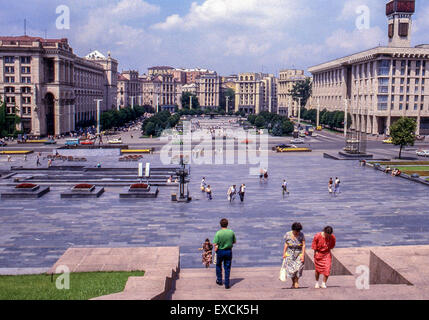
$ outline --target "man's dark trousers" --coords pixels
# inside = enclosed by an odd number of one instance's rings
[[[230,274],[232,259],[232,252],[231,248],[226,250],[219,250],[216,252],[217,256],[216,271],[217,281],[218,283],[222,283],[222,262],[224,263],[225,277],[225,281],[224,283],[226,287],[230,287]]]

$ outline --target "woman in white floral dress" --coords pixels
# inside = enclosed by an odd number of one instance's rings
[[[284,237],[285,241],[283,256],[286,261],[285,265],[288,278],[292,279],[292,288],[299,289],[299,279],[302,275],[304,267],[305,257],[305,235],[301,232],[302,228],[302,224],[295,222],[292,226],[292,231],[286,233]]]

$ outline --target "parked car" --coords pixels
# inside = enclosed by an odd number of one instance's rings
[[[57,142],[55,140],[51,139],[48,140],[43,143],[46,145],[56,144]]]
[[[3,142],[5,141],[0,141],[0,147],[2,147],[7,146],[7,143]]]
[[[301,138],[295,138],[297,139],[293,139],[292,138],[291,143],[296,144],[304,144],[305,142],[305,140]]]
[[[429,150],[417,150],[416,153],[419,156],[425,157],[429,157]]]
[[[387,144],[392,144],[393,143],[392,138],[389,138],[382,141],[384,142],[382,143]]]
[[[122,140],[120,136],[119,138],[115,138],[108,141],[109,144],[122,144]]]
[[[80,144],[83,145],[93,145],[94,143],[94,141],[90,140],[84,140],[80,141]]]
[[[65,143],[66,146],[76,146],[80,144],[80,140],[79,138],[76,138],[72,139],[67,139]]]

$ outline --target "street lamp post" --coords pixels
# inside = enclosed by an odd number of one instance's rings
[[[226,111],[228,114],[229,110],[229,96],[226,96]]]
[[[192,98],[193,98],[191,94],[190,96],[190,110],[192,110]]]
[[[98,102],[97,103],[97,134],[100,134],[100,102],[104,100],[101,99],[95,99],[94,101]]]
[[[348,110],[348,99],[343,100],[345,101],[345,107],[344,124],[344,138],[348,137],[347,136],[347,130],[348,122],[347,124],[348,116],[347,118]]]
[[[317,124],[317,127],[319,127],[320,123],[320,98],[318,98],[317,111],[317,122],[316,120]]]
[[[300,127],[301,115],[301,99],[303,98],[298,98],[299,103],[298,106],[298,127]]]

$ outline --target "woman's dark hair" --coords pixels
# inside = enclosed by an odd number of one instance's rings
[[[291,229],[294,231],[301,231],[303,229],[302,225],[298,222],[296,222],[292,224]]]
[[[331,226],[327,226],[324,228],[324,232],[330,235],[333,233],[333,228]]]
[[[206,242],[210,242],[210,240],[208,238],[204,241]]]
[[[220,222],[220,226],[223,228],[227,228],[228,226],[228,220],[224,218],[224,220],[223,218]]]

